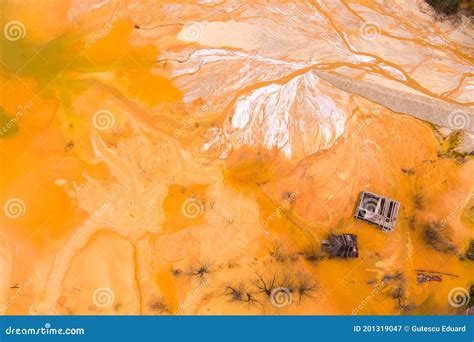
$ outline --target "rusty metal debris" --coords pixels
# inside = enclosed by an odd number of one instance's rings
[[[395,229],[396,222],[398,215],[400,204],[398,201],[388,198],[366,191],[361,194],[360,202],[355,213],[355,217],[357,218],[378,226],[385,232],[389,232]]]

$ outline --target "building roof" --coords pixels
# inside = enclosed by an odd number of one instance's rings
[[[356,210],[355,217],[378,226],[384,231],[387,232],[394,231],[400,206],[398,201],[388,198],[366,191],[363,191],[361,195],[359,204]]]

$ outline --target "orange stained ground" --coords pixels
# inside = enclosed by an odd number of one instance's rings
[[[463,38],[446,46],[420,36],[417,28],[374,1],[311,2],[310,11],[325,19],[324,31],[317,29],[306,38],[321,46],[319,55],[302,50],[285,51],[285,44],[277,41],[267,58],[285,63],[300,63],[298,54],[314,63],[267,78],[276,69],[260,56],[268,50],[244,51],[232,43],[219,47],[177,38],[187,22],[232,20],[217,5],[208,7],[174,2],[185,9],[173,16],[171,2],[141,1],[110,2],[94,6],[92,1],[59,1],[38,3],[19,0],[2,2],[2,27],[12,20],[23,22],[27,35],[17,41],[0,36],[0,125],[11,124],[0,140],[0,308],[2,314],[330,314],[463,314],[466,308],[449,305],[448,296],[452,289],[473,286],[473,263],[464,256],[474,236],[474,164],[472,157],[455,153],[456,131],[449,135],[429,123],[391,111],[360,96],[343,92],[319,80],[316,93],[346,114],[344,123],[329,122],[326,136],[321,128],[329,119],[323,115],[312,120],[310,107],[303,104],[311,70],[352,70],[353,78],[399,83],[401,88],[472,108],[473,54]],[[254,124],[239,131],[233,123],[240,102],[250,94],[276,85],[285,100],[295,91],[295,105],[288,105],[291,154],[278,144],[266,144],[276,118],[264,117],[278,110],[253,108]],[[397,59],[382,45],[362,54],[356,43],[360,30],[344,27],[344,20],[367,21],[367,13],[376,13],[384,23],[380,35],[401,47],[438,54],[445,65],[435,65],[436,75],[424,65],[431,57]],[[396,230],[389,234],[353,218],[355,206],[363,189],[396,199],[402,204]],[[192,59],[192,53],[204,49],[219,56],[212,48],[251,55],[258,64],[207,65],[213,60],[200,61],[202,69],[176,74],[183,63],[172,56],[177,51]],[[320,243],[331,233],[352,233],[358,235],[359,257],[351,260],[331,259],[320,252]],[[286,305],[274,305],[263,287],[291,289]],[[251,25],[269,30],[264,19],[278,14],[262,10],[268,4],[262,1]],[[421,271],[442,273],[442,281],[419,284],[415,276]],[[425,18],[431,35],[447,35],[447,28]],[[459,75],[459,83],[444,90],[443,77],[450,79]],[[246,1],[232,18],[244,23]],[[387,67],[404,70],[405,81],[393,73]],[[373,59],[355,63],[350,54]],[[395,33],[399,21],[405,34]],[[276,5],[289,10],[287,1]],[[18,206],[7,206],[13,198]],[[251,75],[238,74],[251,69]]]

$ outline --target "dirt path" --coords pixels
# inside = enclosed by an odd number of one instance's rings
[[[374,84],[361,80],[355,80],[348,77],[321,71],[314,71],[319,77],[329,82],[338,88],[351,93],[357,94],[386,107],[395,112],[410,115],[422,120],[444,127],[451,129],[463,129],[466,133],[460,147],[461,151],[468,153],[474,150],[474,108],[446,102],[435,98],[431,98],[421,95],[413,94]]]

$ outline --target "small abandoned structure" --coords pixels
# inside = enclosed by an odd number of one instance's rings
[[[399,202],[392,199],[386,198],[364,190],[361,195],[360,202],[356,210],[355,217],[378,226],[385,232],[389,232],[395,229],[396,222],[398,215],[400,204]]]
[[[358,257],[358,251],[357,236],[352,234],[343,234],[339,235],[330,235],[328,240],[323,240],[321,244],[321,248],[322,252],[327,253],[332,257],[353,258]]]

